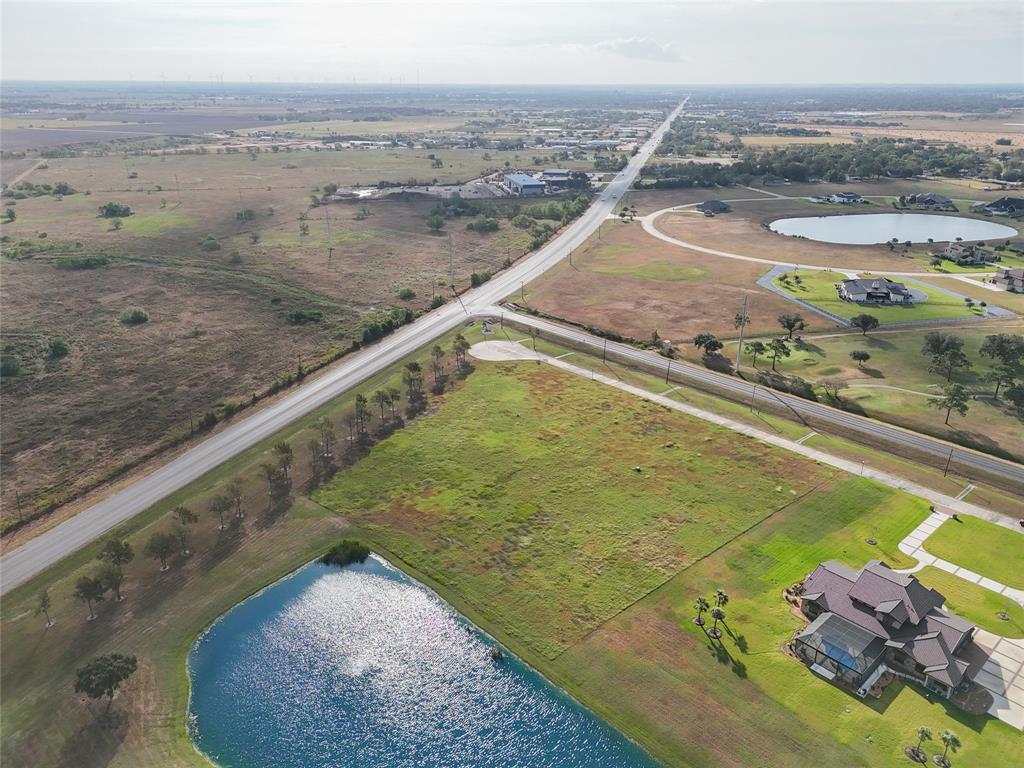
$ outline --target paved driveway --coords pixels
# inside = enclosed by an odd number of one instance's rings
[[[1024,731],[1024,639],[1014,639],[1002,637],[978,628],[974,640],[975,644],[988,653],[988,658],[974,676],[975,682],[988,690],[992,695],[994,700],[988,711],[993,716],[1019,729]]]

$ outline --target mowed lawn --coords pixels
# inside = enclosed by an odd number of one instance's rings
[[[546,366],[510,363],[481,366],[437,414],[395,435],[314,498],[362,528],[368,538],[412,568],[458,594],[478,614],[538,655],[551,659],[642,596],[760,520],[828,481],[834,472],[711,425]]]
[[[1012,600],[984,587],[972,583],[962,578],[935,567],[929,565],[917,573],[918,579],[927,586],[936,590],[946,597],[945,605],[948,610],[973,622],[983,629],[1003,636],[1017,638],[1024,637],[1024,608]],[[1009,618],[1003,619],[998,614],[1003,614]]]
[[[1024,534],[977,518],[966,516],[956,520],[947,520],[926,541],[924,547],[928,552],[977,573],[1018,589],[1024,589]]]
[[[923,291],[928,299],[907,305],[873,305],[861,304],[840,300],[835,287],[844,277],[841,273],[797,270],[780,275],[773,280],[773,284],[793,296],[841,317],[849,319],[860,314],[870,314],[883,323],[976,317],[984,316],[985,310],[979,307],[968,308],[963,300],[909,279],[896,278],[910,288]],[[871,274],[863,274],[862,278],[871,279]]]
[[[989,717],[973,717],[900,682],[890,686],[880,700],[858,698],[816,676],[784,652],[784,645],[804,623],[782,599],[782,589],[802,579],[822,560],[837,559],[855,568],[876,557],[897,568],[913,562],[899,552],[896,544],[929,514],[924,501],[850,476],[776,514],[680,574],[556,659],[554,679],[588,703],[599,702],[599,711],[651,749],[665,764],[735,768],[754,766],[892,766],[905,764],[902,747],[913,743],[917,726],[926,725],[937,735],[947,728],[959,734],[964,746],[953,758],[954,765],[998,767],[1020,765],[1024,757],[1024,739],[1017,730]],[[730,595],[722,647],[715,647],[692,622],[692,603],[698,595],[710,596],[720,586]],[[942,750],[933,743],[926,745],[931,755]]]

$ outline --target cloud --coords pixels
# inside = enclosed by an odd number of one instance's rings
[[[594,47],[598,52],[609,53],[631,59],[665,62],[682,62],[686,60],[673,43],[660,43],[650,38],[642,37],[631,37],[604,41],[597,43]]]

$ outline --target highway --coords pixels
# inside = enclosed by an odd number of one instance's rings
[[[1000,477],[1024,495],[1024,465],[958,446],[943,440],[864,417],[796,396],[770,389],[734,376],[718,373],[694,364],[673,360],[671,364],[672,381],[682,381],[699,389],[730,393],[731,399],[750,404],[753,408],[758,404],[782,403],[794,414],[819,424],[824,422],[840,432],[856,432],[883,443],[891,442],[933,457],[940,465],[948,460],[957,467],[958,473],[979,472]],[[624,344],[612,342],[577,329],[567,327],[525,314],[513,313],[496,306],[490,309],[491,316],[504,318],[519,325],[537,328],[548,337],[577,347],[581,346],[600,356],[606,349],[618,358],[646,368],[654,366],[668,372],[669,360],[660,355]]]
[[[555,265],[581,244],[607,219],[657,146],[673,120],[687,104],[685,98],[576,221],[536,253],[524,258],[480,287],[464,293],[459,301],[451,301],[377,343],[338,362],[279,399],[239,419],[157,469],[0,557],[0,594],[6,593],[85,545],[228,460],[395,363],[504,298]]]

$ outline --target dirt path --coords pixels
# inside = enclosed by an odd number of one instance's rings
[[[8,186],[12,187],[26,178],[33,172],[38,169],[40,165],[44,164],[45,160],[41,159],[35,162],[34,164],[24,171],[16,176],[8,182]]]

